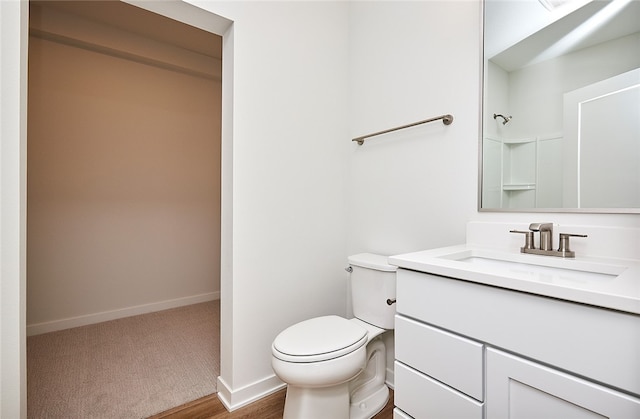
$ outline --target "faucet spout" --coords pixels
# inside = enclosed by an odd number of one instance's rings
[[[542,250],[553,250],[553,223],[531,223],[529,227],[530,231],[539,232],[540,234],[540,244],[539,248]]]

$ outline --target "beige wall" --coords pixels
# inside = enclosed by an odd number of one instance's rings
[[[101,313],[113,313],[117,317],[143,307],[143,311],[220,296],[220,79],[196,76],[96,51],[86,44],[82,47],[31,35],[29,43],[27,281],[27,326],[55,324],[65,319],[102,320]]]

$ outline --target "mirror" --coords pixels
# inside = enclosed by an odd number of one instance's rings
[[[484,58],[479,207],[481,211],[640,213],[640,0],[484,0]]]

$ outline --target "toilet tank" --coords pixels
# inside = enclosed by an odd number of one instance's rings
[[[387,257],[368,253],[362,253],[348,257],[351,269],[350,280],[353,314],[357,318],[373,325],[385,329],[393,329],[394,325],[396,289],[396,267],[387,264]],[[394,300],[393,304],[387,304],[387,300]]]

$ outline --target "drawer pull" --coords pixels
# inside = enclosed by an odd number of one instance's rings
[[[389,304],[389,306],[395,303],[396,303],[396,299],[387,299],[386,302],[388,306]]]

